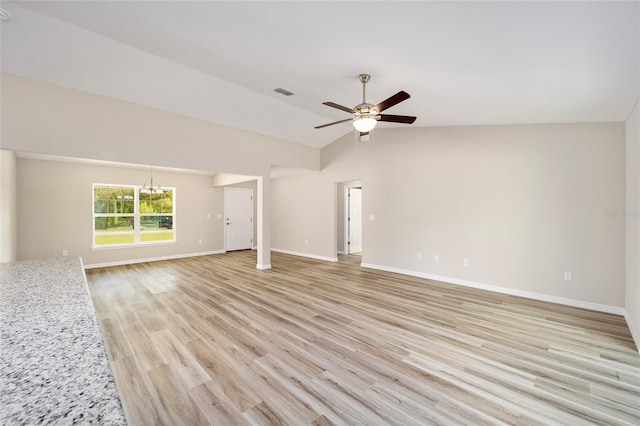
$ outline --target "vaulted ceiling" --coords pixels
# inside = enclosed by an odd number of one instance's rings
[[[419,116],[414,126],[625,121],[640,92],[640,2],[292,2],[144,1],[26,2],[2,1],[2,7],[11,17],[2,23],[1,65],[3,71],[240,128],[320,148],[352,130],[349,122],[316,131],[313,126],[349,117],[346,113],[321,105],[324,100],[352,107],[361,102],[360,73],[372,74],[366,100],[375,103],[403,89],[411,94],[411,98],[386,112]],[[278,86],[296,94],[288,98],[273,91]],[[381,124],[392,128],[402,124]]]

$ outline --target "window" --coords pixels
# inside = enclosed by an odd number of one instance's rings
[[[161,242],[175,242],[175,188],[169,188],[163,187],[162,190],[151,191],[139,186],[121,185],[93,184],[93,216],[94,220],[93,241],[94,247],[99,247],[154,243]]]

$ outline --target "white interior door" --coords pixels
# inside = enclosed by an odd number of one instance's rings
[[[348,240],[346,250],[347,254],[360,253],[362,250],[362,189],[359,187],[348,187],[348,206],[347,221],[348,225],[347,230]]]
[[[225,250],[228,251],[250,249],[253,247],[253,189],[231,188],[225,188],[224,195],[225,225]]]

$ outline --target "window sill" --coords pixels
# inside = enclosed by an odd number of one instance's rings
[[[141,248],[154,246],[158,246],[173,245],[177,244],[177,240],[171,240],[173,241],[153,242],[141,243],[119,244],[108,245],[92,246],[90,250],[94,251],[120,249]]]

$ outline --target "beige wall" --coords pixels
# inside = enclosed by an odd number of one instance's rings
[[[111,161],[134,164],[146,164],[184,169],[221,172],[257,176],[258,182],[257,201],[258,205],[257,230],[258,268],[264,269],[270,266],[270,234],[271,190],[269,178],[272,164],[303,169],[320,170],[320,151],[315,148],[243,130],[188,117],[111,98],[91,94],[2,72],[2,91],[1,95],[2,125],[1,138],[4,149],[77,158]]]
[[[640,96],[626,123],[626,207],[625,211],[626,223],[626,270],[625,303],[627,314],[627,320],[634,335],[636,346],[640,349]]]
[[[81,256],[85,264],[90,265],[133,261],[143,259],[170,257],[224,250],[223,219],[217,219],[217,214],[223,214],[223,188],[213,188],[211,176],[154,171],[154,182],[176,188],[176,244],[129,248],[92,250],[92,183],[103,183],[141,185],[149,180],[149,171],[126,168],[18,158],[18,211],[20,219],[18,229],[19,240],[18,249],[18,259],[60,257],[63,250],[69,250],[69,256]]]
[[[377,129],[374,143],[355,145],[351,134],[322,149],[323,171],[317,174],[273,181],[273,247],[328,257],[335,256],[337,245],[335,204],[337,183],[360,178],[366,191],[363,197],[363,263],[454,280],[620,308],[624,307],[624,220],[606,213],[625,206],[625,136],[623,123],[583,124]],[[563,281],[564,271],[573,272],[573,281]],[[469,259],[471,265],[463,267],[463,259]],[[434,254],[439,256],[439,264],[433,261]],[[423,259],[415,258],[418,251]]]
[[[105,97],[66,88],[9,74],[2,72],[2,149],[139,164],[151,164],[159,166],[208,171],[218,171],[259,176],[269,176],[271,164],[318,170],[320,159],[317,149],[263,135]]]
[[[17,260],[17,225],[18,221],[17,206],[17,162],[15,154],[12,151],[0,150],[0,262],[7,262]]]
[[[271,243],[273,248],[301,254],[306,254],[326,258],[336,258],[336,234],[335,230],[336,214],[336,186],[334,182],[328,182],[320,172],[297,177],[276,179],[272,181],[272,221],[271,225],[272,239]]]

